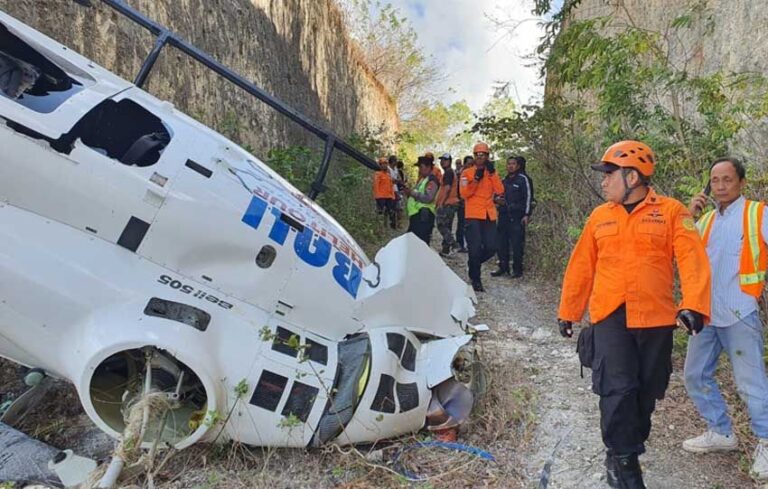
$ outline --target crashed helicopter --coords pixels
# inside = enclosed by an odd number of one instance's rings
[[[146,431],[146,447],[158,438],[177,449],[212,439],[220,432],[220,413],[230,413],[223,436],[253,445],[298,447],[369,442],[419,430],[426,425],[435,428],[458,425],[471,409],[474,337],[486,326],[470,324],[476,298],[470,288],[419,240],[408,234],[391,241],[371,261],[350,235],[315,202],[335,148],[374,170],[374,161],[119,0],[101,1],[149,30],[158,40],[132,84],[0,11],[0,147],[0,356],[73,383],[86,413],[99,428],[117,439],[125,427],[125,410],[147,392],[165,392],[173,405],[167,423]],[[325,157],[308,198],[248,151],[141,89],[158,55],[166,45],[172,45],[326,141]]]

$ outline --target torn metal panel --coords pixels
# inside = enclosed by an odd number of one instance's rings
[[[56,474],[66,488],[78,488],[87,481],[92,472],[97,468],[97,464],[94,460],[74,454],[72,450],[67,449],[60,452],[48,463],[48,467]]]
[[[424,352],[422,353],[427,360],[427,385],[431,388],[454,376],[452,367],[452,363],[460,348],[468,344],[473,339],[473,335],[463,335],[465,336],[452,337],[440,340],[431,341],[423,346]]]
[[[354,315],[367,329],[371,329],[399,325],[412,331],[439,337],[463,335],[468,325],[468,319],[475,314],[472,301],[476,300],[473,292],[442,260],[437,254],[410,232],[394,239],[377,253],[375,261],[378,265],[378,284],[375,288],[366,283],[361,289]],[[366,274],[372,274],[372,270],[366,270]]]

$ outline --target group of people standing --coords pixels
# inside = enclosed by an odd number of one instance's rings
[[[562,337],[573,336],[573,323],[581,321],[588,307],[591,325],[580,330],[578,345],[580,363],[592,369],[592,391],[598,395],[608,484],[614,488],[645,489],[639,460],[651,431],[651,417],[657,401],[664,397],[672,370],[673,330],[681,326],[690,334],[684,370],[685,388],[708,428],[702,435],[683,441],[682,449],[697,454],[738,449],[738,441],[714,375],[722,352],[730,359],[737,388],[749,411],[752,429],[758,440],[753,457],[752,472],[757,479],[768,479],[768,378],[765,371],[763,329],[758,310],[768,270],[768,223],[763,202],[748,200],[742,194],[747,181],[744,165],[735,157],[722,157],[711,163],[707,188],[693,198],[687,207],[675,199],[658,194],[650,184],[658,163],[652,148],[639,141],[622,141],[609,147],[592,169],[602,173],[601,186],[606,202],[594,209],[585,224],[565,271],[557,322]],[[418,180],[408,187],[403,173],[390,173],[392,159],[383,159],[373,189],[382,214],[397,212],[399,197],[409,217],[408,229],[429,245],[436,219],[442,238],[441,255],[448,256],[455,250],[468,252],[469,277],[475,291],[483,291],[480,266],[498,252],[499,268],[490,275],[521,277],[526,228],[534,208],[533,186],[521,156],[508,157],[503,181],[498,175],[487,144],[476,143],[472,155],[456,161],[451,169],[451,154],[441,155],[439,171],[430,152],[418,159]],[[679,279],[680,303],[675,301],[675,268]],[[459,217],[455,237],[452,228],[455,215]]]
[[[768,268],[768,226],[764,203],[745,199],[742,192],[746,183],[746,169],[738,159],[724,156],[710,165],[708,187],[694,197],[688,207],[674,199],[657,194],[650,184],[658,163],[651,148],[639,141],[622,141],[609,147],[593,169],[602,173],[602,188],[606,202],[593,210],[572,253],[563,281],[558,317],[560,333],[567,338],[573,336],[573,323],[581,320],[588,305],[591,326],[582,329],[577,340],[580,363],[592,369],[592,391],[599,396],[602,438],[606,449],[607,483],[614,488],[645,489],[638,456],[644,453],[656,401],[664,397],[672,369],[673,330],[679,325],[690,333],[684,375],[686,390],[708,427],[702,435],[683,441],[682,449],[696,454],[738,449],[738,442],[714,375],[719,357],[725,352],[731,363],[738,391],[747,406],[753,430],[758,439],[753,458],[752,472],[757,479],[768,479],[768,382],[765,371],[762,325],[758,308]],[[674,270],[676,261],[682,300],[676,304]],[[703,212],[711,201],[713,209]]]
[[[481,265],[494,255],[498,255],[498,269],[490,274],[496,276],[510,275],[515,278],[522,277],[526,227],[530,221],[535,201],[532,181],[525,171],[526,161],[523,156],[510,156],[506,161],[506,177],[502,180],[496,171],[495,164],[490,158],[490,147],[485,143],[479,142],[473,146],[473,155],[453,161],[452,154],[446,153],[441,156],[437,167],[433,153],[428,152],[417,160],[418,174],[415,185],[408,186],[404,172],[393,173],[392,160],[397,165],[397,157],[379,158],[380,169],[374,179],[374,195],[379,213],[388,217],[390,225],[395,229],[400,209],[404,207],[408,217],[408,232],[412,232],[429,246],[435,224],[442,238],[440,255],[446,257],[455,252],[468,252],[468,272],[474,291],[484,291],[481,276]],[[457,223],[455,233],[453,227],[454,219]]]

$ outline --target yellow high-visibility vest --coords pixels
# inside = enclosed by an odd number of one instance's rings
[[[743,216],[743,225],[744,235],[740,259],[739,278],[740,287],[743,292],[756,298],[761,297],[768,267],[768,248],[762,237],[761,232],[765,206],[763,202],[746,200]],[[706,247],[716,215],[715,210],[710,210],[702,216],[696,224],[705,246]]]
[[[428,208],[434,215],[436,210],[436,205],[434,200],[429,203],[424,203],[417,201],[414,197],[409,197],[406,203],[406,210],[409,217],[418,213],[423,208]],[[415,190],[422,194],[426,192],[426,188],[429,183],[430,179],[429,177],[425,177],[416,185]]]

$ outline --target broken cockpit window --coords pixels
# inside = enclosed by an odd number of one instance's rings
[[[67,133],[53,140],[11,121],[7,124],[14,129],[35,138],[47,140],[55,150],[67,154],[71,152],[75,141],[79,139],[90,148],[122,163],[141,167],[150,166],[157,162],[171,138],[171,133],[159,118],[135,102],[126,99],[119,101],[107,100],[93,108]],[[0,23],[0,95],[39,113],[49,113],[54,111],[66,100],[83,89],[83,83],[76,78],[86,81],[90,78],[86,75],[63,61],[58,65],[39,51],[16,35],[4,25]],[[61,68],[62,62],[70,73]]]
[[[49,113],[54,111],[66,100],[83,89],[82,84],[70,76],[59,67],[28,44],[10,32],[6,26],[0,24],[0,95],[13,100],[23,106],[40,113]]]
[[[108,100],[101,103],[88,112],[69,132],[50,144],[57,151],[69,154],[74,143],[78,138],[87,146],[94,150],[128,165],[143,167],[150,166],[157,162],[171,139],[171,133],[161,119],[134,101],[126,99],[120,101]]]

